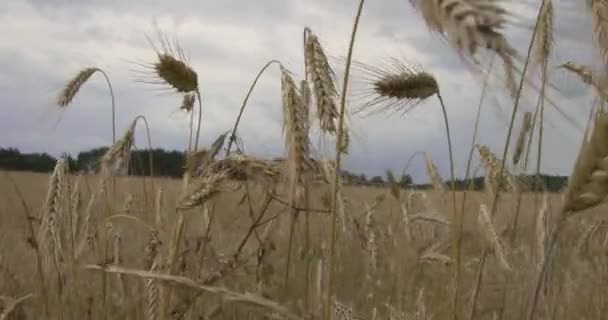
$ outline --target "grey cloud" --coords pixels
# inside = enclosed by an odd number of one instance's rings
[[[107,89],[101,79],[94,79],[86,85],[55,128],[56,113],[52,111],[52,98],[63,82],[81,67],[98,64],[107,71],[116,90],[119,135],[136,115],[144,114],[151,123],[154,146],[184,149],[187,143],[188,118],[177,110],[181,97],[156,87],[134,82],[133,61],[151,62],[155,57],[143,33],[153,33],[152,21],[157,20],[163,31],[177,38],[190,55],[191,62],[198,73],[203,91],[203,118],[201,143],[208,144],[219,134],[231,128],[247,89],[260,68],[271,58],[279,59],[301,78],[301,31],[306,24],[319,35],[331,54],[344,55],[357,3],[349,0],[321,1],[271,0],[263,3],[242,0],[218,1],[106,1],[76,1],[8,0],[9,5],[0,9],[0,26],[7,25],[9,34],[0,46],[0,95],[2,102],[0,146],[16,146],[26,151],[73,152],[109,143],[110,133]],[[437,75],[447,104],[455,148],[457,175],[463,175],[481,82],[475,82],[456,54],[436,36],[430,33],[406,0],[385,0],[366,2],[354,56],[374,60],[378,51],[421,60],[425,67]],[[353,118],[354,144],[345,162],[348,169],[383,175],[385,168],[400,172],[411,153],[422,150],[430,152],[445,177],[449,174],[447,151],[441,113],[435,98],[420,104],[412,114],[402,118]],[[277,69],[272,69],[261,78],[250,101],[239,130],[249,152],[265,156],[279,156],[283,151],[281,128],[282,115]],[[589,40],[579,37],[589,26],[583,9],[571,10],[565,4],[558,18],[560,43],[556,62],[564,59],[588,61],[591,52]],[[500,104],[488,98],[483,114],[480,143],[489,144],[494,151],[501,151],[512,102],[501,94]],[[574,157],[563,154],[564,142],[574,150],[580,140],[578,133],[570,135],[557,129],[563,121],[553,112],[550,130],[559,131],[548,137],[546,144],[548,155],[543,164],[548,170],[564,173],[569,170]],[[568,74],[556,73],[554,80],[571,103],[585,105],[588,91]],[[510,31],[509,36],[519,49],[525,51],[530,33],[521,28]],[[410,169],[417,181],[427,181],[423,163],[419,158]],[[589,108],[571,109],[567,110],[579,121]],[[535,99],[532,94],[524,109],[534,108]],[[139,147],[145,146],[141,131],[137,137]],[[342,64],[336,64],[338,80],[342,75]]]

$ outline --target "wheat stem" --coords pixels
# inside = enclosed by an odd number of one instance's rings
[[[451,188],[450,192],[452,201],[452,207],[454,219],[453,228],[455,264],[454,267],[454,301],[453,312],[457,314],[458,290],[460,274],[460,262],[461,240],[461,235],[460,231],[462,223],[462,212],[457,212],[456,205],[455,175],[454,170],[454,163],[451,138],[447,113],[443,99],[440,93],[437,91],[437,96],[440,102],[442,110],[446,131],[448,146],[450,164]]]
[[[537,276],[534,282],[535,285],[529,311],[526,318],[528,320],[533,320],[541,288],[544,282],[543,280],[546,276],[548,265],[557,241],[560,230],[563,228],[565,215],[561,215],[562,218],[558,221],[556,226],[551,233],[545,255],[541,265],[540,271]]]
[[[115,97],[114,95],[112,86],[108,76],[107,75],[103,70],[99,69],[98,72],[100,72],[103,76],[108,86],[111,98],[111,104],[112,124],[112,142],[115,143],[116,141],[116,129],[115,108]]]
[[[540,16],[547,1],[543,0],[538,12],[533,33],[529,45],[526,59],[524,65],[513,108],[502,157],[500,169],[498,173],[499,178],[503,176],[504,169],[513,128],[520,100],[525,79],[526,72],[530,63],[533,46],[539,27]],[[478,280],[482,280],[485,267],[485,261],[489,250],[484,249],[479,267],[478,276]],[[498,188],[494,193],[492,204],[492,208],[490,212],[490,216],[493,217],[496,211],[501,188]],[[477,304],[477,299],[474,299],[472,304],[471,319],[475,317],[476,306]],[[480,283],[476,285],[479,287]],[[475,289],[479,291],[479,288]]]
[[[250,97],[250,96],[254,89],[259,79],[264,72],[271,64],[275,63],[280,64],[280,61],[276,60],[270,60],[259,72],[255,78],[246,95],[241,106],[240,110],[232,130],[225,155],[229,155],[233,143],[236,138],[236,132],[245,108]]]
[[[354,45],[357,30],[363,7],[365,0],[360,0],[351,35],[346,64],[341,99],[340,104],[338,130],[335,149],[336,151],[336,159],[332,195],[331,222],[331,233],[329,253],[329,262],[328,283],[325,301],[325,309],[324,320],[331,320],[332,295],[333,289],[333,278],[335,262],[336,230],[337,206],[338,199],[337,199],[339,184],[342,144],[344,125],[344,121],[346,98]]]
[[[202,101],[200,91],[201,90],[197,87],[195,91],[196,91],[197,98],[199,107],[199,111],[198,118],[197,128],[195,140],[194,151],[195,153],[198,149],[198,145],[199,141],[201,124],[202,120]]]
[[[493,65],[495,56],[493,56],[484,81],[477,109],[476,118],[473,134],[472,136],[470,152],[468,157],[467,166],[465,172],[465,179],[469,179],[470,172],[473,155],[475,148],[477,137],[481,112],[482,109],[487,87],[489,82],[490,71]],[[481,274],[478,273],[477,280],[475,288],[473,292],[472,306],[471,310],[469,314],[469,320],[474,319],[475,307],[479,290],[479,284],[481,280]],[[461,215],[463,215],[465,209],[467,192],[470,187],[466,187],[463,192],[462,202],[460,210]],[[462,223],[464,219],[459,220],[461,223],[458,227],[459,234],[462,234],[464,225]],[[472,180],[469,186],[473,184]]]

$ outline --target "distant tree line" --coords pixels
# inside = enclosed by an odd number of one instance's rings
[[[185,152],[181,151],[158,149],[154,149],[150,152],[146,150],[133,150],[129,167],[129,174],[136,176],[150,176],[150,154],[152,158],[154,176],[179,178],[183,175],[186,156]],[[46,153],[21,153],[17,148],[0,148],[0,169],[16,171],[47,172],[52,172],[57,159]],[[108,148],[102,147],[78,153],[75,158],[67,154],[61,155],[68,160],[70,172],[96,173],[99,168],[99,161]],[[568,177],[542,174],[539,181],[535,175],[518,176],[518,180],[526,191],[546,190],[552,192],[559,192],[566,186]],[[357,174],[342,170],[343,180],[346,184],[376,186],[388,186],[385,178],[381,176],[373,176],[369,180],[365,174]],[[484,177],[477,177],[470,179],[460,179],[455,181],[456,190],[463,190],[468,187],[474,190],[481,190],[484,186]],[[396,178],[400,188],[431,189],[433,185],[427,184],[415,184],[410,175],[405,174]]]

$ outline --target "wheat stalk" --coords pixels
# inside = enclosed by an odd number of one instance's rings
[[[340,186],[341,169],[343,136],[345,126],[344,121],[345,117],[346,95],[348,91],[349,78],[355,40],[363,7],[365,0],[360,0],[352,29],[346,62],[342,89],[342,93],[340,97],[340,105],[337,132],[337,137],[335,148],[336,155],[333,182],[331,209],[331,230],[329,242],[328,267],[328,273],[327,288],[324,303],[324,319],[329,320],[331,315],[331,305],[333,294],[333,288],[336,254],[336,241],[337,235],[336,220],[338,204],[338,197]]]
[[[280,64],[279,60],[270,60],[258,73],[248,91],[244,99],[232,130],[230,135],[230,139],[226,151],[226,156],[230,153],[232,145],[236,139],[236,132],[240,123],[242,116],[248,101],[259,79],[264,72],[268,67],[274,63]]]
[[[532,114],[529,112],[525,112],[523,116],[522,123],[518,137],[516,141],[515,150],[514,148],[512,160],[514,165],[517,165],[520,159],[526,144],[526,138],[532,126]]]
[[[2,311],[2,313],[0,313],[0,320],[4,320],[9,319],[10,314],[22,303],[27,300],[33,297],[33,295],[32,294],[28,294],[20,298],[16,299],[9,297],[4,296],[0,296],[0,301],[1,299],[4,303],[4,307]]]
[[[94,74],[98,72],[102,74],[108,86],[111,98],[112,126],[112,142],[114,143],[116,139],[116,131],[115,126],[116,122],[115,117],[115,100],[112,86],[108,76],[103,70],[97,67],[88,67],[81,70],[71,79],[67,82],[59,94],[56,101],[58,106],[64,108],[70,104],[81,88],[89,79]]]
[[[512,270],[510,265],[506,257],[506,254],[495,229],[487,207],[485,204],[481,204],[479,210],[478,221],[481,233],[486,241],[494,252],[497,260],[502,268],[508,271]]]
[[[218,295],[226,302],[238,302],[253,305],[271,310],[289,319],[297,320],[302,318],[297,316],[284,307],[274,301],[249,293],[240,293],[229,290],[222,287],[204,285],[185,277],[163,274],[141,270],[124,268],[119,266],[105,265],[107,266],[91,265],[86,265],[85,268],[89,270],[99,271],[107,273],[115,273],[162,281],[169,284],[182,286]]]
[[[334,81],[334,73],[329,64],[322,46],[317,36],[307,27],[304,30],[305,39],[304,44],[304,50],[305,60],[307,67],[306,71],[312,83],[317,106],[317,113],[321,130],[330,133],[336,133],[336,120],[339,116],[337,108],[336,99],[338,95]]]

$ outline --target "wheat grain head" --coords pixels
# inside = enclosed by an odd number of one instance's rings
[[[592,18],[592,27],[594,32],[594,36],[596,44],[599,50],[604,63],[604,64],[608,64],[608,23],[605,18],[608,17],[608,6],[604,0],[587,0],[587,6],[591,14]]]
[[[309,113],[298,94],[297,88],[288,70],[281,66],[281,86],[284,120],[283,125],[283,129],[285,137],[285,146],[287,154],[286,165],[286,177],[290,187],[290,200],[299,203],[303,201],[305,188],[308,182],[308,176],[311,166],[309,157],[310,143],[308,133],[309,126],[307,117]]]
[[[306,72],[311,81],[317,105],[317,114],[321,130],[330,133],[336,133],[336,121],[338,114],[336,99],[338,95],[334,80],[334,73],[329,64],[322,46],[318,38],[309,28],[305,28],[305,45],[304,52],[307,68]]]
[[[506,253],[504,248],[497,234],[488,209],[485,204],[481,204],[479,211],[478,220],[480,231],[483,236],[485,240],[493,251],[500,266],[507,271],[511,271],[511,267],[506,257]]]
[[[100,71],[100,69],[96,67],[89,67],[81,70],[69,81],[65,85],[58,96],[57,100],[57,104],[61,107],[65,107],[70,104],[80,89],[88,80],[95,72]]]
[[[425,159],[425,163],[427,174],[431,180],[434,190],[442,195],[443,195],[448,191],[431,157],[428,153],[424,152],[423,154]]]
[[[435,94],[439,94],[439,87],[435,78],[429,73],[423,70],[420,65],[413,63],[400,61],[394,58],[389,58],[388,63],[378,66],[372,66],[360,62],[354,61],[352,66],[356,70],[361,71],[366,81],[365,88],[357,91],[353,95],[355,99],[361,101],[355,112],[358,113],[370,111],[374,113],[383,113],[400,112],[404,114],[410,111],[420,102]]]
[[[573,171],[570,177],[568,188],[566,194],[566,201],[564,207],[564,211],[578,212],[598,205],[603,202],[608,192],[608,114],[604,113],[600,113],[595,120],[594,126],[589,139],[583,143],[582,147]]]
[[[121,139],[115,142],[102,157],[101,162],[102,171],[108,174],[117,174],[127,169],[130,161],[131,148],[134,142],[135,129],[138,118],[135,118]]]
[[[554,16],[553,3],[551,0],[546,0],[545,4],[541,11],[539,18],[537,34],[536,34],[532,49],[532,62],[538,65],[547,64],[554,43],[553,30],[553,14]]]

